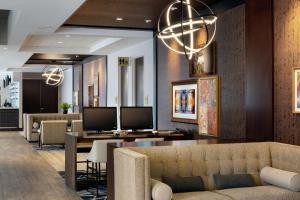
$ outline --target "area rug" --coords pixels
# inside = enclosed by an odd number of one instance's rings
[[[42,148],[39,147],[38,142],[31,142],[32,146],[33,151],[34,150],[43,151],[60,150],[63,150],[64,148],[64,146],[62,145],[43,145]]]
[[[89,188],[87,191],[86,186],[86,176],[85,171],[78,171],[77,174],[77,192],[83,200],[106,200],[107,198],[107,187],[106,185],[102,185],[99,187],[98,188],[98,197],[96,197],[97,190],[96,187],[97,183],[96,183],[95,179],[93,179],[89,178]],[[66,172],[62,171],[58,173],[64,178],[65,177],[65,173]]]

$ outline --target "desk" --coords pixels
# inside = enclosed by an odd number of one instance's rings
[[[94,140],[117,139],[122,139],[126,142],[133,142],[137,138],[163,138],[167,141],[174,140],[189,140],[193,139],[193,135],[187,136],[181,133],[168,135],[139,134],[141,135],[136,134],[123,136],[115,136],[111,134],[105,135],[96,135],[81,136],[77,133],[71,132],[67,132],[65,135],[65,179],[66,183],[71,189],[76,190],[77,188],[76,184],[77,162],[77,153],[85,152],[89,152],[92,146]],[[107,171],[108,175],[107,179],[113,177],[113,172],[114,168],[107,165],[108,170]],[[108,152],[108,159],[113,159],[113,152]],[[110,180],[113,185],[113,178]]]

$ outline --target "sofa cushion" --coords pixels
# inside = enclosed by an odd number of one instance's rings
[[[163,176],[161,181],[168,185],[172,188],[173,193],[188,192],[200,191],[204,191],[205,189],[204,183],[201,177],[174,177],[176,178],[167,177]]]
[[[286,189],[281,188],[274,186],[256,186],[258,187],[240,188],[229,189],[214,191],[221,195],[226,195],[224,196],[230,197],[235,200],[299,200],[300,198],[300,193],[298,192],[293,192]]]
[[[270,167],[266,167],[262,169],[260,174],[261,180],[265,183],[288,189],[293,191],[298,192],[300,191],[300,174],[293,172],[286,171]]]
[[[174,193],[173,195],[173,199],[171,200],[232,200],[232,198],[219,194],[212,192],[208,191],[205,191],[201,192],[197,192],[179,193]]]
[[[215,184],[217,189],[219,190],[233,188],[250,187],[254,187],[255,185],[255,183],[253,179],[250,174],[238,174],[224,175],[216,174],[212,177],[214,177]]]

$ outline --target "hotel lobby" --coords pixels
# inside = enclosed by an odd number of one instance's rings
[[[300,0],[38,0],[0,0],[0,151],[0,200],[76,200],[289,200],[300,200],[300,45]]]

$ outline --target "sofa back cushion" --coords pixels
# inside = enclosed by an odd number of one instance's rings
[[[300,146],[278,143],[275,142],[270,144],[270,149],[272,160],[272,167],[275,168],[283,170],[288,171],[299,173],[300,173]]]
[[[151,177],[155,179],[161,180],[162,176],[173,177],[184,177],[201,176],[207,190],[212,190],[216,189],[213,178],[213,174],[251,174],[254,180],[256,185],[261,185],[259,174],[261,169],[266,166],[271,166],[271,161],[269,143],[245,143],[243,144],[232,144],[198,145],[176,146],[167,146],[143,148],[130,148],[133,150],[148,156],[150,161],[150,169]]]
[[[57,113],[51,113],[47,114],[33,114],[32,117],[33,122],[37,122],[40,123],[41,121],[56,120],[67,120],[69,125],[71,125],[72,120],[79,120],[80,118],[80,114],[78,113],[65,114]]]

